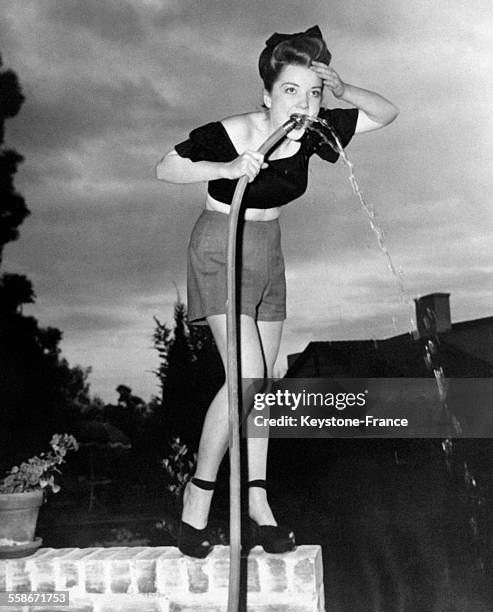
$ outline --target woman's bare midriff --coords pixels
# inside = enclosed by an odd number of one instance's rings
[[[248,221],[270,221],[279,218],[280,214],[280,207],[266,209],[248,208],[244,210],[244,219]],[[228,215],[231,209],[230,205],[221,202],[213,198],[208,193],[207,195],[205,209],[216,211]]]

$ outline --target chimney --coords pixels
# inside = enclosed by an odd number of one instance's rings
[[[449,299],[450,293],[433,293],[414,300],[416,307],[416,318],[419,337],[422,338],[452,330]]]
[[[298,358],[301,354],[302,353],[295,353],[293,354],[288,354],[287,357],[288,369],[290,369],[294,364]]]

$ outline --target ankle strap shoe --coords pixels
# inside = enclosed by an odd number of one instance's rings
[[[216,483],[216,481],[208,481],[193,477],[191,480],[192,484],[204,490],[214,490]]]
[[[183,521],[181,521],[179,530],[177,547],[184,554],[196,558],[204,558],[213,550],[213,544],[211,544],[209,532],[208,528],[198,529]],[[214,490],[215,486],[215,481],[208,481],[193,477],[190,482],[195,486],[204,490]]]
[[[281,525],[274,526],[270,525],[258,525],[251,517],[249,520],[249,536],[247,544],[247,548],[252,548],[259,543],[263,547],[265,552],[278,554],[293,551],[296,547],[294,532],[288,527]],[[267,489],[267,484],[265,479],[256,479],[248,482],[248,488],[257,487]]]

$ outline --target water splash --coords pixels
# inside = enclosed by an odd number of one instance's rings
[[[386,246],[384,232],[375,219],[375,211],[364,199],[354,174],[354,168],[352,163],[349,159],[334,128],[326,120],[319,118],[312,118],[306,127],[319,134],[323,141],[331,147],[341,158],[349,170],[349,178],[352,188],[369,220],[370,226],[377,238],[378,244],[387,261],[387,266],[397,282],[401,302],[409,304],[409,333],[416,340],[420,337],[414,321],[414,310],[412,300],[405,289],[402,269],[397,269]],[[440,362],[439,341],[435,334],[424,343],[425,354],[424,358],[427,369],[433,372],[437,386],[444,421],[450,428],[450,436],[458,436],[463,432],[460,423],[449,410],[447,403],[448,382],[445,376],[444,369]],[[484,537],[480,532],[478,517],[482,508],[486,505],[485,499],[477,490],[477,482],[465,460],[460,467],[456,465],[456,473],[461,471],[467,499],[466,503],[470,514],[469,526],[477,545],[477,555],[480,567],[484,572],[485,564],[485,556]],[[451,475],[454,461],[454,444],[448,436],[441,444],[445,457],[447,469]],[[430,310],[424,320],[425,326],[431,333],[436,314]],[[317,127],[318,123],[327,129],[332,136],[333,142],[329,139],[324,131]],[[392,323],[396,327],[395,316]],[[394,460],[399,461],[397,454]]]
[[[445,461],[448,471],[451,472],[452,468],[452,462],[453,447],[454,443],[451,439],[447,438],[447,439],[443,440],[441,445],[443,451],[445,455]]]
[[[349,170],[349,178],[353,191],[357,198],[368,219],[370,227],[377,239],[379,247],[386,259],[387,267],[395,279],[399,290],[399,298],[402,303],[408,306],[409,310],[409,334],[413,334],[415,328],[414,311],[412,300],[405,289],[403,273],[401,268],[397,268],[394,263],[385,242],[385,235],[383,230],[376,221],[376,214],[374,209],[365,199],[362,193],[354,173],[354,165],[348,157],[334,128],[325,120],[317,117],[316,121],[311,121],[306,127],[312,130],[319,134],[323,141],[331,147],[340,157]],[[331,134],[333,141],[329,139],[322,129],[317,127],[317,123],[326,128]],[[393,316],[393,326],[397,330],[396,320]]]
[[[387,260],[387,266],[397,283],[401,302],[409,306],[409,333],[416,340],[419,336],[414,317],[413,302],[405,288],[402,269],[397,269],[385,243],[385,237],[383,229],[378,225],[373,207],[367,203],[361,191],[354,173],[354,167],[347,155],[336,131],[329,122],[319,117],[310,117],[306,124],[306,128],[316,132],[326,144],[330,146],[341,158],[349,170],[349,179],[354,193],[368,218],[370,226],[376,237],[380,248]],[[444,371],[439,358],[438,339],[435,335],[433,340],[429,339],[425,345],[425,363],[427,368],[433,372],[436,382],[444,416],[448,418],[452,425],[453,433],[458,434],[462,433],[460,424],[454,416],[450,414],[446,403],[447,393],[447,382]],[[433,311],[429,310],[424,320],[425,326],[430,332],[435,318]],[[396,318],[392,317],[392,324],[397,331]],[[328,138],[326,132],[330,133],[332,139]],[[325,131],[318,126],[324,127]]]
[[[377,239],[380,249],[386,257],[388,268],[397,282],[401,304],[408,305],[409,313],[409,334],[416,340],[420,337],[415,323],[413,301],[406,291],[402,269],[396,267],[385,243],[385,237],[383,229],[378,225],[373,207],[367,203],[362,193],[355,176],[353,164],[347,155],[336,131],[329,122],[319,117],[315,118],[311,117],[306,126],[317,133],[325,143],[329,145],[341,158],[349,170],[349,179],[354,193],[368,218],[370,226]],[[449,411],[446,400],[447,396],[447,382],[443,368],[440,362],[438,347],[438,339],[435,335],[433,340],[428,340],[425,345],[425,363],[427,368],[432,371],[436,381],[443,415],[451,425],[452,429],[450,435],[460,435],[462,431],[460,423]],[[430,331],[434,322],[434,313],[430,311],[425,319],[425,325]],[[393,328],[397,330],[396,318],[392,317]],[[327,131],[331,134],[331,138],[327,138]],[[318,126],[322,126],[325,130]]]
[[[417,326],[415,322],[413,301],[406,291],[402,269],[396,267],[385,243],[385,235],[383,230],[376,221],[376,215],[374,209],[366,201],[361,191],[354,173],[354,165],[348,157],[336,131],[327,120],[319,118],[311,118],[306,127],[316,132],[341,158],[349,170],[349,180],[353,190],[368,218],[370,226],[376,237],[380,248],[387,260],[387,267],[394,277],[398,285],[400,301],[409,308],[409,334],[416,340],[418,336]],[[460,423],[449,412],[446,404],[447,388],[443,367],[438,363],[438,345],[429,340],[425,346],[425,362],[428,369],[432,370],[437,384],[440,401],[445,415],[449,416],[455,433],[461,433]],[[326,133],[317,126],[322,125],[330,133],[332,140],[328,138]],[[392,319],[393,328],[397,331],[397,321],[395,315]],[[430,319],[427,325],[431,330],[433,313],[429,313]]]
[[[490,513],[484,487],[482,487],[472,472],[468,462],[463,458],[464,446],[459,442],[448,439],[442,441],[442,449],[445,455],[445,462],[454,487],[455,495],[452,501],[454,508],[458,504],[468,511],[467,525],[469,529],[470,538],[468,542],[475,561],[474,569],[482,573],[491,571],[491,531],[488,526]]]
[[[433,373],[437,385],[442,411],[442,416],[452,427],[450,435],[454,435],[459,436],[463,433],[461,425],[455,416],[449,411],[447,403],[448,388],[449,384],[446,378],[440,355],[439,346],[439,341],[438,336],[434,335],[427,339],[424,345],[425,356],[424,357],[425,364],[428,370]],[[423,320],[425,327],[430,333],[434,326],[436,330],[436,323],[435,314],[431,309],[427,309],[427,314]]]

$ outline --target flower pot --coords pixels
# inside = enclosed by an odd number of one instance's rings
[[[0,493],[0,539],[4,538],[18,542],[33,542],[39,510],[43,500],[43,491],[39,491],[16,493]]]

